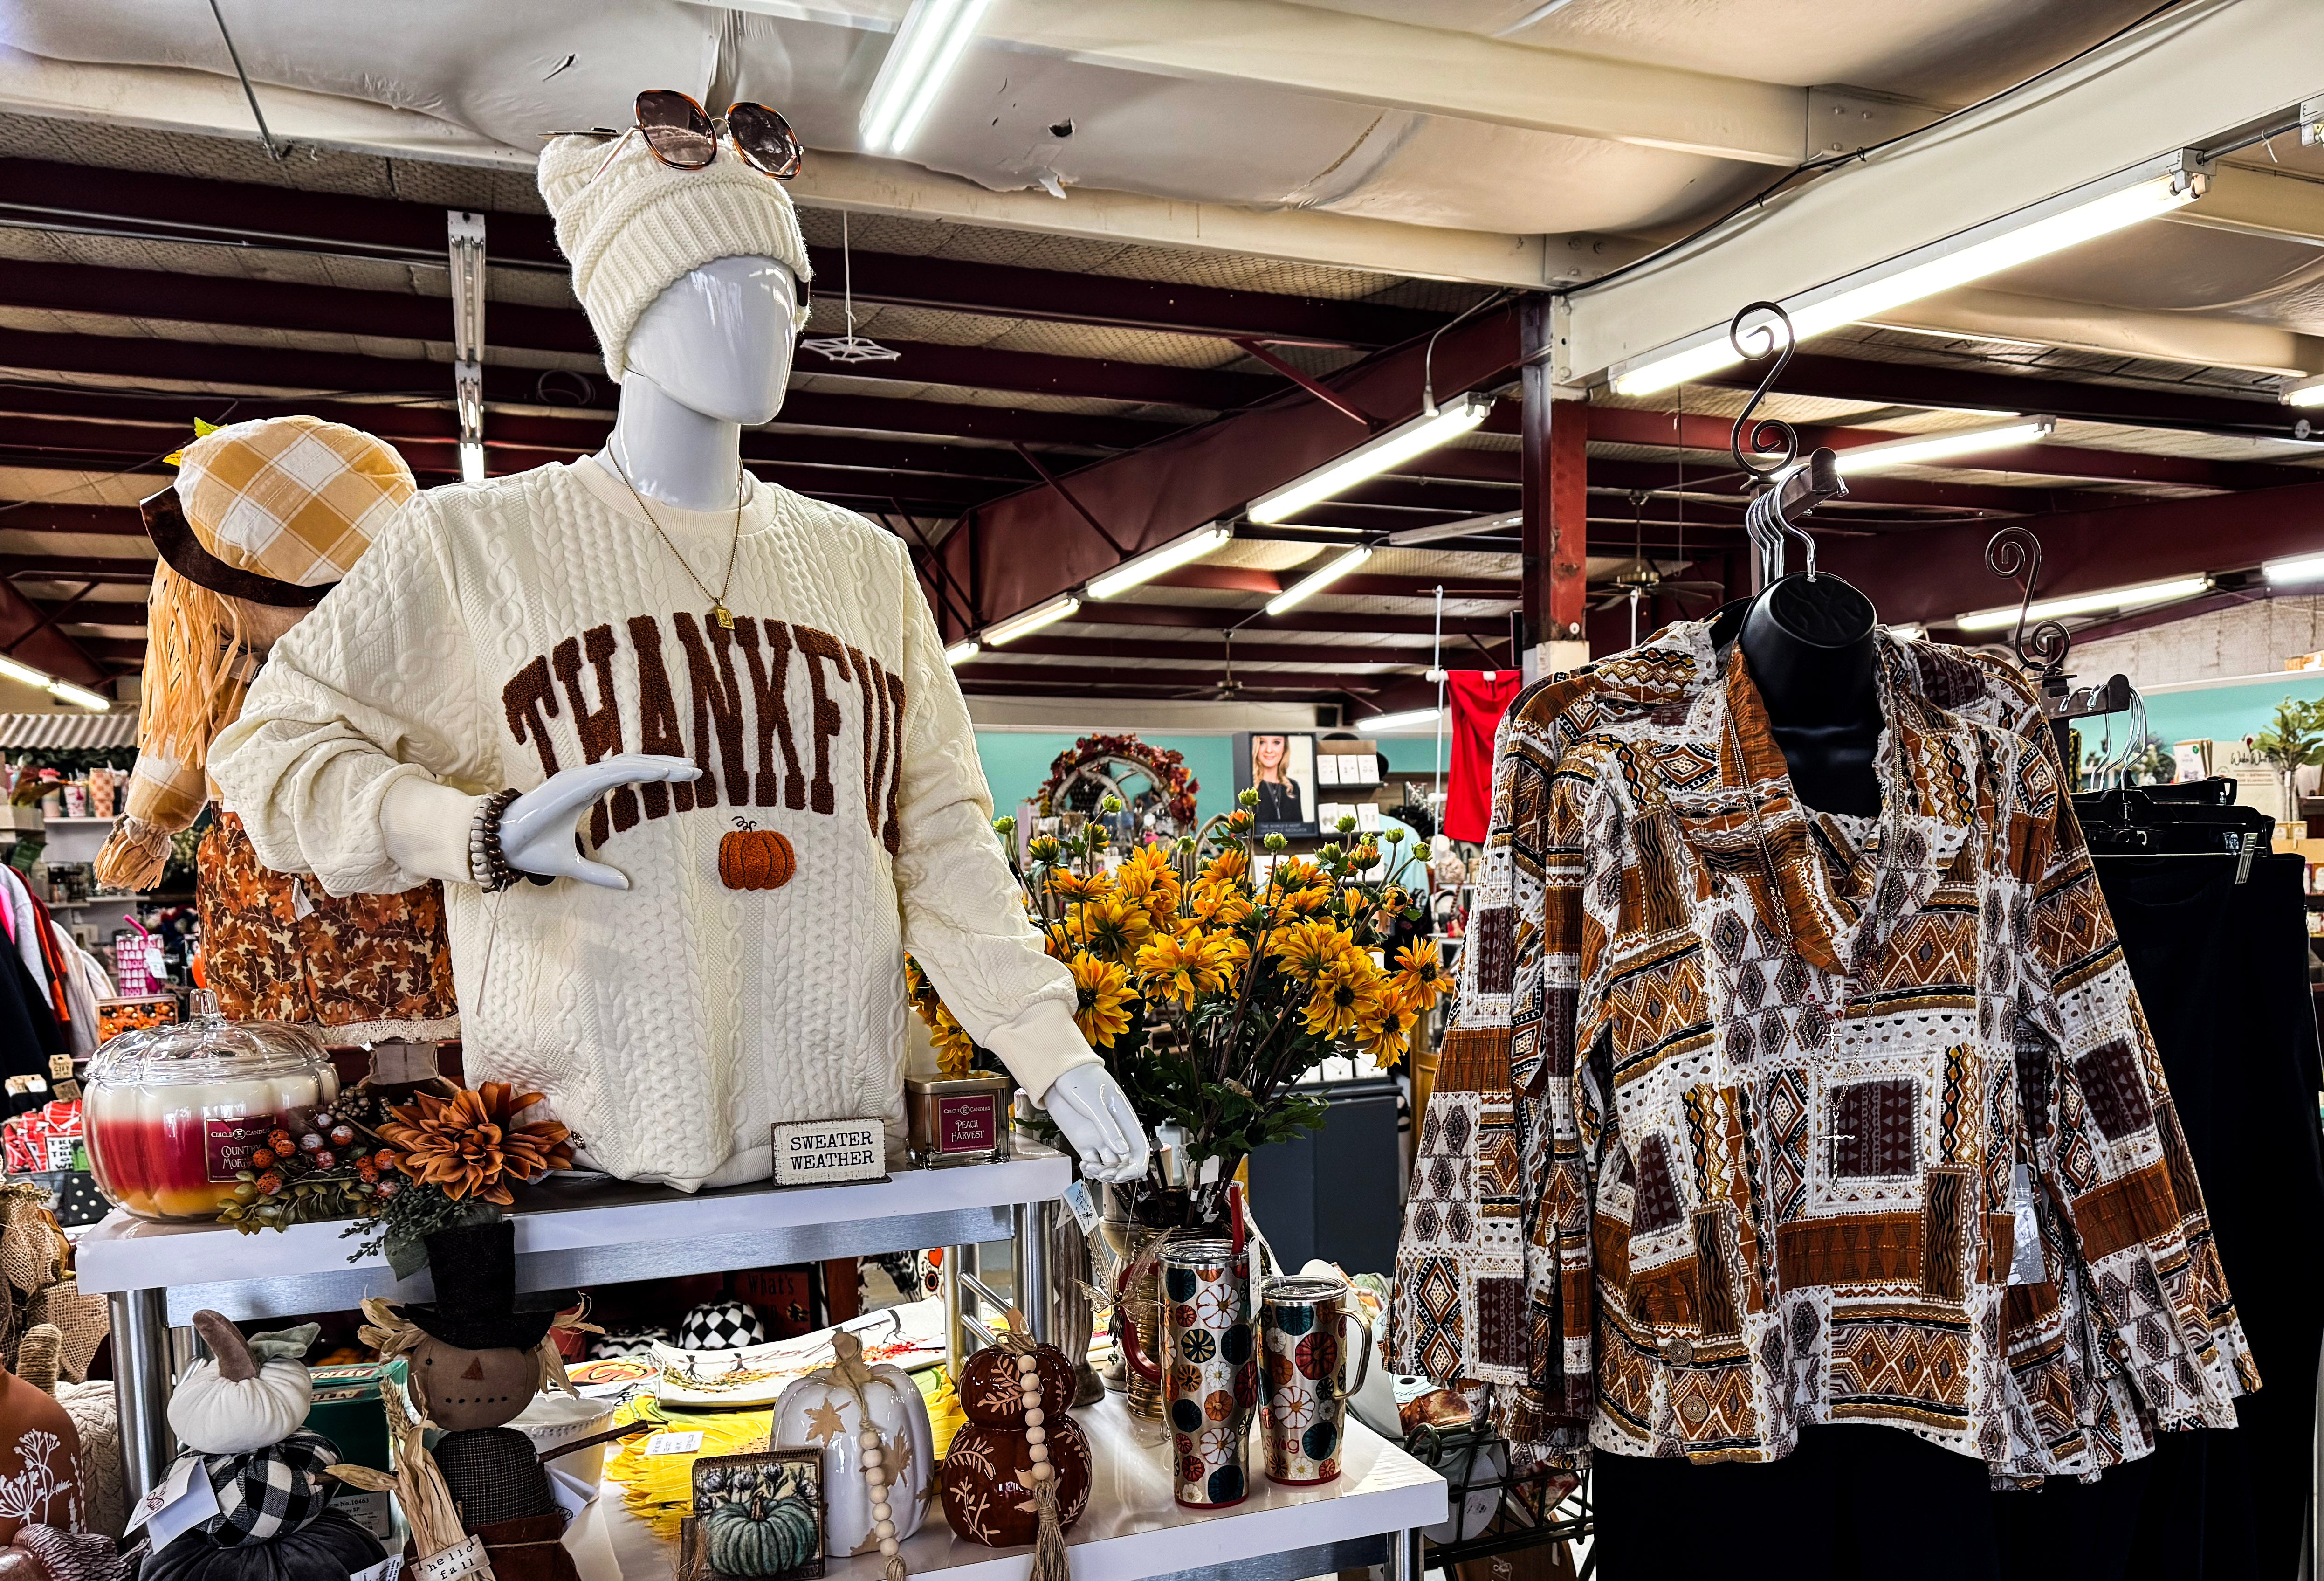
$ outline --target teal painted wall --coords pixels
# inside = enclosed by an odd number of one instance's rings
[[[2246,684],[2169,693],[2145,698],[2148,728],[2167,744],[2190,739],[2236,740],[2268,726],[2276,706],[2287,697],[2308,701],[2324,697],[2324,672],[2288,672],[2282,676]],[[2083,726],[2085,744],[2095,742],[2090,723]]]
[[[1048,776],[1052,760],[1079,739],[1080,732],[980,731],[975,734],[979,754],[998,812],[1013,812],[1018,803],[1031,797]],[[1232,737],[1139,733],[1140,739],[1156,749],[1179,751],[1197,781],[1197,816],[1204,820],[1231,810],[1233,800]]]

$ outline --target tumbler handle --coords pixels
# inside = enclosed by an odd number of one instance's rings
[[[1345,1382],[1345,1364],[1343,1349],[1341,1365],[1333,1383],[1333,1398],[1342,1403],[1360,1391],[1368,1375],[1372,1352],[1372,1340],[1370,1324],[1362,1320],[1360,1311],[1343,1311],[1341,1316],[1342,1346],[1348,1319],[1356,1319],[1360,1341],[1356,1375],[1352,1382]]]
[[[1145,1355],[1139,1343],[1136,1324],[1129,1310],[1128,1289],[1130,1273],[1136,1265],[1134,1262],[1118,1275],[1114,1313],[1115,1329],[1127,1364],[1145,1381],[1159,1385],[1163,1373],[1157,1361]]]

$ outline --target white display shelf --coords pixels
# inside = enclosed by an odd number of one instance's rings
[[[1093,1465],[1093,1493],[1084,1516],[1066,1535],[1074,1581],[1139,1581],[1149,1577],[1232,1577],[1234,1581],[1288,1581],[1394,1560],[1394,1537],[1445,1521],[1450,1493],[1444,1478],[1350,1417],[1340,1480],[1319,1487],[1287,1487],[1270,1483],[1261,1472],[1259,1429],[1254,1425],[1248,1446],[1254,1490],[1240,1505],[1213,1512],[1176,1505],[1165,1428],[1130,1418],[1120,1395],[1111,1395],[1073,1413],[1090,1438]],[[957,1539],[932,1504],[926,1525],[901,1548],[913,1576],[956,1581],[1025,1581],[1031,1563],[1031,1548],[990,1549]],[[622,1581],[667,1581],[675,1550],[622,1507],[621,1485],[608,1482],[599,1502]],[[883,1560],[868,1556],[826,1561],[825,1581],[880,1581]]]
[[[1056,1199],[1073,1179],[1069,1158],[1019,1136],[1015,1158],[1004,1162],[917,1170],[892,1157],[889,1179],[858,1184],[791,1189],[761,1184],[695,1193],[604,1179],[554,1180],[520,1190],[513,1210],[520,1291],[577,1287],[928,1247],[972,1244],[1010,1239],[1012,1207]],[[76,1269],[84,1293],[166,1290],[168,1323],[181,1326],[206,1307],[242,1321],[349,1308],[369,1295],[422,1301],[434,1296],[427,1271],[399,1282],[381,1255],[350,1262],[360,1238],[348,1238],[345,1221],[324,1221],[244,1235],[225,1225],[146,1222],[116,1209],[79,1240]]]

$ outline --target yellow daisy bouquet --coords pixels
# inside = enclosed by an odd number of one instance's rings
[[[1256,1146],[1297,1135],[1322,1122],[1323,1104],[1296,1084],[1329,1055],[1364,1053],[1384,1068],[1406,1051],[1421,1012],[1437,1003],[1450,983],[1434,940],[1422,939],[1388,957],[1384,950],[1394,920],[1419,917],[1418,898],[1397,882],[1415,858],[1402,850],[1403,829],[1387,831],[1389,857],[1348,818],[1313,855],[1290,855],[1285,837],[1254,834],[1256,792],[1244,792],[1236,809],[1206,827],[1205,837],[1146,844],[1117,857],[1102,816],[1065,835],[1032,839],[1019,861],[1010,818],[995,822],[1048,952],[1067,966],[1079,993],[1075,1021],[1149,1127],[1171,1126],[1189,1166],[1222,1160],[1220,1170],[1190,1170],[1189,1177],[1223,1178]],[[973,1068],[980,1054],[922,973],[908,961],[908,990],[952,1071]]]

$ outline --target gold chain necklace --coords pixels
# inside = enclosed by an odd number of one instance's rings
[[[710,615],[723,629],[733,629],[736,621],[725,603],[738,554],[741,522],[747,492],[739,475],[733,528],[729,554],[721,585],[715,593],[695,573],[688,559],[662,528],[609,445],[604,452],[650,525],[689,578],[711,602]]]

